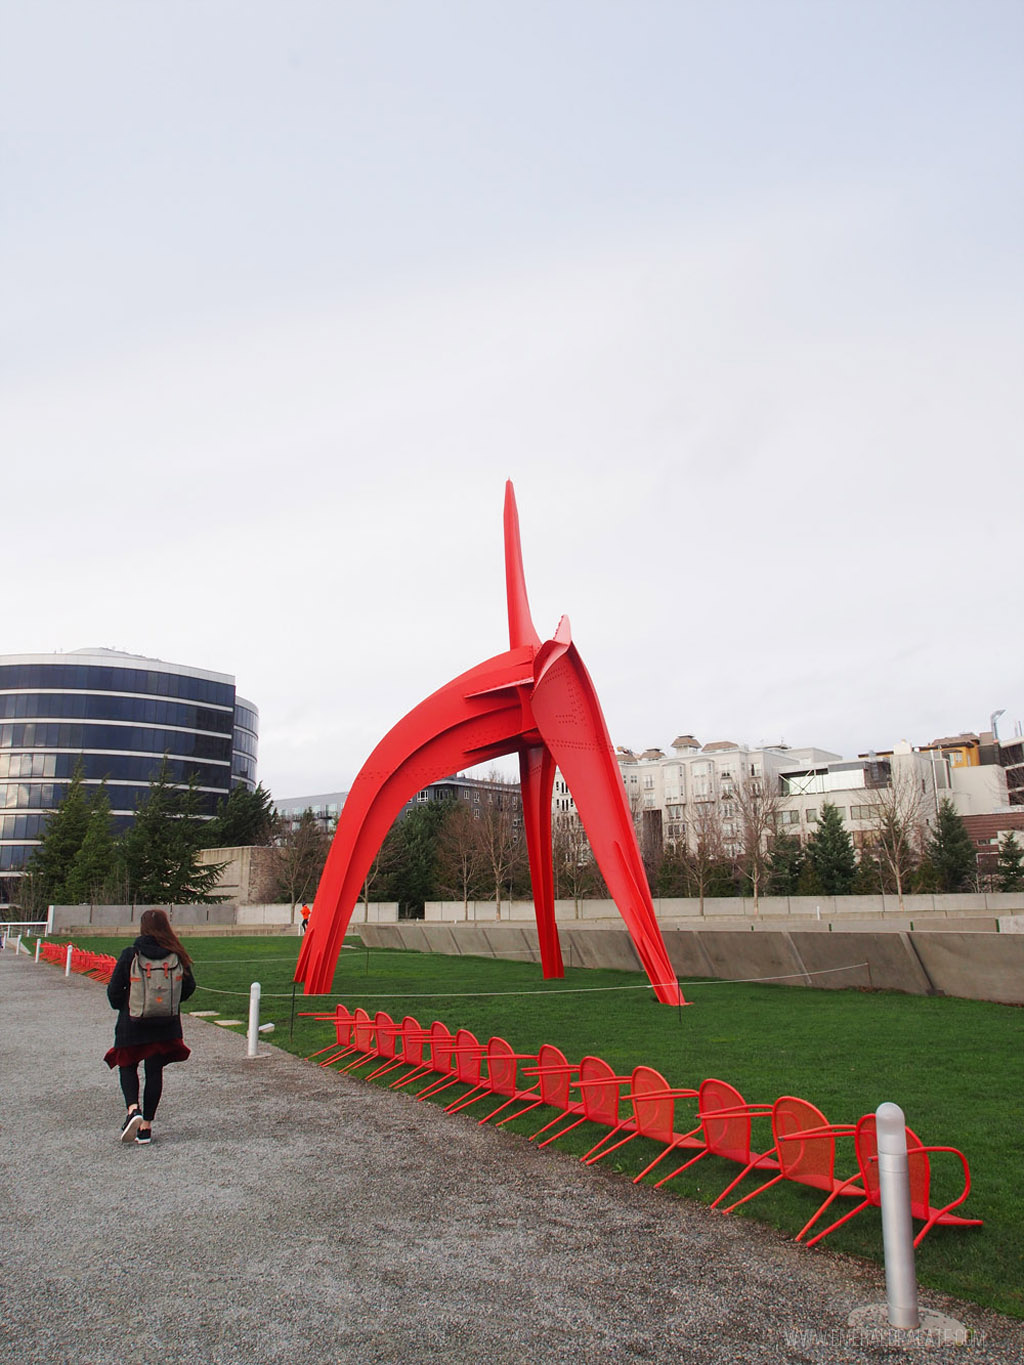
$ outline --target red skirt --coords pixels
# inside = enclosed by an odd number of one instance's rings
[[[160,1055],[166,1064],[187,1060],[190,1055],[190,1050],[181,1039],[113,1047],[105,1053],[104,1060],[110,1068],[136,1065],[150,1056]]]

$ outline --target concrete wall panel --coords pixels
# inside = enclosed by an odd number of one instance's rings
[[[701,929],[696,932],[702,948],[712,967],[712,973],[715,977],[732,980],[774,978],[785,978],[785,984],[796,985],[810,984],[802,974],[803,966],[793,946],[788,933],[780,931],[751,932]]]
[[[428,951],[444,955],[459,955],[459,950],[450,926],[443,924],[422,924],[422,931],[428,946]]]
[[[832,988],[859,986],[917,994],[929,994],[930,982],[922,969],[907,934],[889,932],[833,933],[795,932],[791,936],[808,972],[840,968],[867,961],[868,966],[854,971],[835,971],[835,976],[811,977],[812,982]]]
[[[486,927],[483,931],[493,956],[521,962],[533,960],[533,952],[523,928],[518,926],[494,926]]]
[[[381,925],[371,924],[360,927],[359,936],[365,946],[372,948],[394,948],[399,949],[405,946],[402,935],[402,925]]]
[[[453,936],[460,952],[465,955],[476,955],[490,957],[492,954],[485,930],[481,927],[473,925],[460,924],[452,926]]]
[[[936,989],[950,995],[1017,1005],[1024,1004],[1024,939],[1016,935],[1002,935],[955,933],[915,933],[910,936],[923,965]]]
[[[633,971],[641,970],[640,962],[626,929],[611,929],[589,928],[562,931],[560,935],[564,958],[567,964],[595,969],[600,968]]]
[[[702,945],[700,934],[690,930],[668,929],[662,932],[670,961],[678,977],[714,977],[716,973],[710,960]]]

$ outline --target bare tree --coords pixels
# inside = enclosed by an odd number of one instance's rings
[[[784,799],[778,788],[777,780],[760,775],[755,776],[743,774],[726,799],[735,805],[739,826],[739,860],[741,869],[751,888],[754,913],[758,914],[760,894],[768,875],[770,864],[770,842],[776,831],[780,812]]]
[[[686,848],[686,856],[689,878],[693,889],[699,898],[701,915],[703,914],[705,898],[715,874],[727,857],[721,813],[716,801],[694,801],[688,809],[689,815]]]
[[[275,867],[277,894],[290,901],[292,922],[294,922],[296,905],[311,899],[315,892],[326,858],[329,846],[328,836],[321,831],[311,810],[307,808],[296,827],[282,837],[275,850]]]
[[[464,801],[456,801],[446,814],[438,835],[437,848],[437,873],[439,888],[443,894],[463,902],[464,920],[468,920],[468,904],[470,899],[476,899],[485,871],[484,845],[478,820]]]
[[[379,897],[380,889],[397,866],[400,856],[400,851],[391,829],[378,849],[362,887],[360,897],[363,903],[363,922],[369,923],[369,905],[373,899]]]
[[[927,798],[920,781],[913,771],[893,763],[888,787],[879,788],[872,793],[872,815],[871,846],[878,859],[883,878],[883,888],[895,892],[900,910],[904,910],[904,896],[911,877],[920,860],[925,827]]]
[[[594,858],[588,839],[578,816],[571,814],[556,815],[553,823],[552,834],[555,892],[557,899],[573,899],[575,916],[579,918],[580,900],[597,895],[607,895],[607,890]]]
[[[494,891],[496,920],[501,919],[501,901],[507,889],[511,895],[511,883],[525,864],[525,851],[521,815],[521,799],[518,784],[504,778],[497,772],[490,772],[488,781],[492,788],[487,794],[487,799],[477,821],[483,862]]]

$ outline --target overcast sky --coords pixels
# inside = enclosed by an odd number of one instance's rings
[[[543,637],[568,613],[617,745],[667,747],[675,736],[818,745],[847,754],[986,726],[997,708],[1004,737],[1024,718],[1021,566],[1024,321],[1024,5],[1012,0],[399,0],[5,1],[0,59],[3,292],[1,482],[6,573],[0,653],[45,652],[100,644],[231,674],[261,712],[260,777],[278,798],[346,788],[384,731],[431,690],[507,645],[500,523],[505,478],[516,485],[533,616]]]

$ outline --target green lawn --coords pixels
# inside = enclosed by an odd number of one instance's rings
[[[262,982],[261,1022],[274,1021],[273,1044],[304,1056],[326,1044],[330,1026],[298,1017],[302,1010],[331,1007],[339,1000],[368,1009],[471,1028],[482,1041],[498,1033],[521,1052],[534,1052],[543,1041],[558,1045],[571,1061],[595,1052],[622,1074],[640,1062],[655,1067],[676,1087],[696,1086],[707,1075],[735,1084],[749,1102],[769,1103],[781,1094],[796,1094],[816,1104],[833,1122],[852,1122],[887,1099],[897,1102],[924,1143],[958,1146],[971,1162],[972,1192],[963,1212],[986,1220],[983,1229],[933,1229],[916,1254],[919,1283],[1024,1318],[1024,1196],[1020,1193],[1021,1109],[1024,1049],[1024,1010],[957,999],[718,982],[683,983],[692,1006],[681,1010],[658,1004],[633,972],[568,970],[564,982],[545,982],[534,964],[355,948],[342,952],[332,997],[296,997],[293,1021],[291,978],[299,945],[293,938],[186,938],[201,986],[186,1008],[247,1020],[249,982]],[[752,1216],[795,1234],[821,1200],[815,1191],[782,1183],[731,1216]],[[661,1193],[711,1202],[738,1169],[716,1158],[706,1158]],[[880,1215],[869,1209],[828,1238],[821,1247],[881,1261]],[[647,1164],[658,1148],[638,1139],[603,1164],[630,1176]],[[936,1196],[955,1184],[954,1158],[935,1157]],[[585,1125],[558,1144],[563,1151],[583,1152],[598,1136]],[[843,1139],[837,1164],[839,1174],[854,1174],[852,1141]],[[126,941],[89,939],[89,948],[116,953]],[[767,1121],[757,1121],[755,1149],[771,1146]],[[502,1132],[532,1132],[542,1119],[532,1115]],[[677,1126],[693,1127],[690,1102],[682,1101]],[[451,1122],[487,1111],[482,1105]]]

